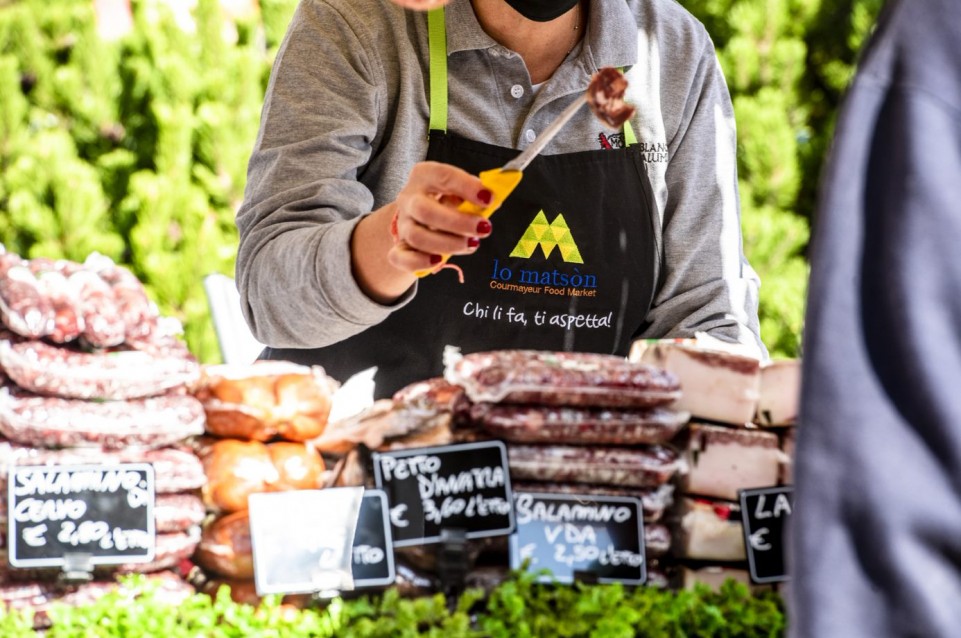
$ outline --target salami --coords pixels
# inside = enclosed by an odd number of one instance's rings
[[[201,462],[193,453],[181,449],[169,448],[154,449],[132,448],[109,452],[94,448],[76,448],[56,450],[33,448],[13,445],[8,442],[0,442],[0,493],[6,494],[7,467],[11,465],[42,466],[81,465],[115,465],[121,463],[148,463],[153,466],[155,474],[155,490],[157,494],[167,494],[199,489],[206,481]]]
[[[94,253],[85,260],[84,266],[98,274],[111,288],[120,320],[123,324],[126,341],[132,341],[148,337],[156,328],[159,314],[155,305],[150,300],[143,285],[137,277],[126,268],[115,263],[107,257]]]
[[[619,410],[564,407],[521,406],[497,404],[474,404],[470,410],[471,421],[480,426],[491,435],[511,442],[530,443],[599,444],[626,445],[668,443],[689,419],[689,414],[674,411],[661,407],[645,409]]]
[[[680,385],[673,374],[642,364],[632,363],[621,357],[612,355],[524,350],[503,350],[469,354],[449,362],[444,377],[453,384],[462,386],[471,402],[607,407],[612,408],[643,408],[669,404],[680,397]]]
[[[202,405],[193,396],[173,394],[137,400],[96,402],[35,395],[18,390],[0,389],[0,432],[10,440],[23,445],[42,447],[65,447],[96,446],[105,449],[119,449],[131,446],[163,447],[203,433],[205,419]]]
[[[83,319],[83,331],[81,335],[84,341],[95,348],[106,348],[120,345],[125,340],[125,327],[112,288],[94,272],[83,269],[79,269],[68,277],[70,285],[74,287],[77,297],[80,301],[80,309]]]
[[[523,445],[513,445],[508,448],[508,461],[512,479],[533,480],[611,485],[626,487],[655,487],[667,483],[684,466],[676,450],[665,446],[650,446],[642,448],[586,447],[555,445],[545,446]]]
[[[54,320],[49,333],[44,336],[57,343],[65,343],[78,339],[83,331],[84,325],[79,298],[64,273],[67,269],[66,262],[59,262],[44,258],[36,258],[29,261],[29,268],[36,276],[41,294],[49,300],[54,312]]]
[[[161,494],[156,497],[154,509],[155,526],[157,533],[184,532],[201,524],[205,516],[206,512],[202,499],[194,494],[184,493],[180,494]]]
[[[24,337],[37,338],[50,334],[53,330],[55,318],[54,308],[47,297],[43,295],[38,281],[27,265],[18,255],[4,252],[0,245],[0,321],[12,331]]]
[[[194,359],[177,356],[154,356],[145,352],[133,350],[91,353],[63,347],[55,347],[40,341],[0,341],[0,363],[10,378],[21,388],[40,394],[79,399],[121,400],[160,395],[173,388],[196,383],[200,375],[200,367]]]

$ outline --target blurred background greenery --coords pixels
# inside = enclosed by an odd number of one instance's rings
[[[202,285],[203,276],[214,271],[232,275],[237,243],[234,215],[243,195],[247,159],[255,138],[270,66],[297,0],[226,1],[222,0],[132,0],[132,25],[103,21],[123,0],[0,0],[0,242],[19,255],[82,260],[95,250],[129,266],[145,284],[162,311],[183,321],[189,347],[203,362],[219,362],[219,351]],[[835,114],[859,51],[884,0],[680,0],[706,26],[714,41],[733,96],[739,139],[738,158],[745,252],[762,278],[761,309],[762,336],[774,356],[798,356],[807,276],[806,252],[821,165],[832,133]],[[99,24],[94,3],[101,5]]]

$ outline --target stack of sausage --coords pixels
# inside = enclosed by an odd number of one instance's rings
[[[195,393],[207,416],[207,435],[195,443],[206,477],[203,498],[210,515],[204,526],[201,540],[193,559],[203,571],[202,588],[212,593],[225,584],[230,586],[231,595],[236,601],[254,604],[259,601],[253,582],[253,561],[247,499],[253,493],[324,488],[331,479],[319,451],[309,441],[321,435],[326,427],[336,383],[325,374],[322,368],[302,366],[287,362],[264,361],[248,365],[222,365],[205,367]]]
[[[645,521],[645,543],[652,582],[663,582],[656,569],[657,559],[669,552],[672,534],[661,520],[673,497],[673,480],[685,467],[677,451],[668,444],[688,421],[690,415],[673,407],[681,392],[676,376],[650,366],[628,362],[622,357],[595,354],[507,350],[466,355],[447,366],[446,379],[463,388],[471,402],[470,423],[490,437],[506,441],[514,491],[630,496],[641,498]]]
[[[179,323],[160,314],[133,273],[98,254],[81,263],[41,258],[25,259],[0,249],[0,466],[101,464],[140,462],[153,464],[156,476],[156,527],[158,534],[155,560],[147,564],[132,564],[96,573],[108,579],[114,572],[163,572],[190,556],[199,538],[203,507],[195,491],[204,483],[200,462],[181,442],[203,431],[203,406],[185,390],[199,378],[200,367],[177,336]],[[0,562],[0,602],[17,605],[28,599],[41,606],[58,597],[57,591],[43,583],[56,572],[9,569],[5,557]],[[101,583],[71,593],[72,600],[96,595],[109,585]],[[163,573],[164,582],[179,582],[177,576]],[[6,476],[0,476],[0,490],[6,491]],[[0,525],[5,526],[5,515],[0,511]]]
[[[678,560],[681,582],[685,587],[701,581],[713,586],[730,577],[749,584],[738,491],[744,489],[775,486],[790,483],[790,462],[800,386],[800,362],[796,360],[762,362],[751,356],[698,340],[662,340],[637,342],[629,355],[631,360],[652,365],[675,374],[680,380],[683,396],[674,406],[691,414],[693,419],[674,442],[686,459],[687,471],[681,478],[674,555]]]

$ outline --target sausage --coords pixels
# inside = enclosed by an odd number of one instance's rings
[[[84,267],[97,273],[111,288],[120,320],[124,327],[125,339],[129,341],[147,337],[155,330],[159,314],[156,305],[151,302],[141,281],[128,269],[115,263],[107,257],[95,253],[89,256],[84,263]]]
[[[77,448],[57,450],[43,449],[12,445],[8,442],[0,442],[0,493],[6,494],[7,468],[11,465],[44,466],[83,465],[113,465],[121,463],[149,463],[154,469],[156,494],[166,494],[184,492],[197,489],[204,485],[206,480],[201,462],[192,452],[174,448],[149,449],[143,448],[129,448],[109,452],[94,448]]]
[[[75,289],[84,323],[84,328],[81,336],[86,343],[96,348],[106,348],[123,344],[125,337],[125,326],[112,288],[94,272],[83,269],[79,269],[70,275],[68,281]]]
[[[193,396],[173,394],[143,399],[99,402],[35,395],[18,390],[0,389],[0,432],[10,440],[23,445],[42,447],[63,447],[96,446],[105,449],[120,449],[130,446],[163,447],[203,433],[205,419],[202,405]]]
[[[138,350],[123,350],[91,353],[64,347],[55,347],[41,341],[6,341],[0,341],[0,364],[11,379],[19,386],[34,393],[76,399],[121,400],[160,395],[171,389],[196,383],[200,375],[200,368],[195,360],[178,356],[155,356]]]
[[[54,320],[51,331],[46,336],[56,343],[66,343],[77,339],[83,333],[84,323],[79,300],[74,289],[63,272],[67,270],[67,262],[50,260],[45,258],[36,258],[29,261],[29,268],[37,278],[41,294],[49,300],[54,312]]]
[[[24,261],[16,254],[3,252],[0,245],[0,321],[11,330],[19,335],[30,338],[40,338],[53,332],[55,317],[54,308],[47,297],[43,295],[37,280]]]
[[[632,363],[619,356],[586,353],[521,350],[502,350],[469,354],[449,363],[444,376],[450,382],[463,387],[472,403],[500,403],[605,407],[610,408],[647,408],[670,403],[680,398],[680,384],[673,374],[642,364]]]
[[[650,446],[641,448],[586,447],[555,445],[545,446],[523,445],[508,446],[508,462],[512,480],[534,480],[612,485],[626,487],[655,487],[667,483],[684,466],[676,450],[665,446]]]
[[[183,493],[179,494],[158,494],[155,500],[154,509],[155,528],[157,533],[182,532],[198,526],[203,522],[206,512],[202,499],[194,494]]]
[[[511,442],[532,443],[601,444],[627,445],[668,443],[689,419],[689,414],[658,407],[646,409],[617,410],[564,407],[520,406],[482,403],[473,405],[470,410],[471,421],[492,435]]]

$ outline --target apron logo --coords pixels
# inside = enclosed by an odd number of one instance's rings
[[[552,222],[548,222],[545,214],[542,209],[533,220],[515,246],[509,256],[530,259],[539,245],[546,259],[557,246],[564,262],[583,264],[583,260],[569,228],[561,213]]]

